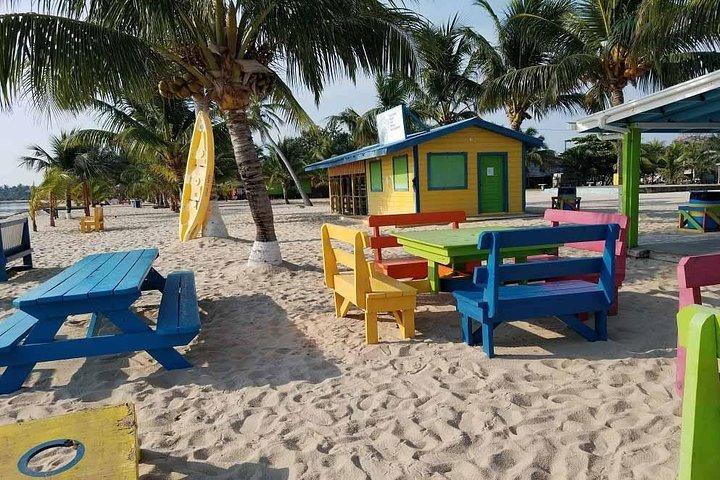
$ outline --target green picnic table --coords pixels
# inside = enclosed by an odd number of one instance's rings
[[[480,234],[485,231],[507,230],[509,227],[488,226],[481,227],[398,232],[391,233],[408,253],[426,259],[428,263],[428,277],[430,291],[434,293],[441,291],[452,291],[456,282],[445,282],[446,289],[441,284],[438,267],[442,265],[448,266],[454,270],[458,270],[466,263],[488,260],[488,250],[478,250],[478,239]],[[544,245],[503,249],[500,252],[502,258],[513,258],[518,262],[526,261],[529,256],[545,254],[556,254],[560,245]]]

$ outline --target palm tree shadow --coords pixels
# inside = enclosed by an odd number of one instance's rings
[[[189,480],[199,480],[209,478],[234,480],[238,479],[257,480],[289,480],[289,468],[274,468],[262,463],[241,463],[228,468],[216,467],[206,462],[190,461],[184,458],[174,457],[158,452],[144,449],[141,452],[141,463],[147,465],[152,465],[152,470],[148,473],[141,475],[139,480],[158,480],[168,478],[168,474],[179,473]]]
[[[151,374],[131,381],[146,382],[157,388],[168,389],[178,385],[208,385],[222,391],[237,390],[248,386],[283,385],[293,381],[304,381],[315,383],[341,375],[336,364],[326,359],[316,345],[294,326],[283,309],[268,296],[256,294],[201,301],[201,332],[189,346],[177,348],[194,368],[167,371],[160,366]],[[56,400],[70,398],[91,402],[110,398],[114,390],[129,381],[126,370],[133,369],[129,359],[134,353],[120,355],[88,358],[65,386],[54,388]],[[157,314],[153,307],[145,316],[155,318]],[[148,355],[142,351],[136,355]],[[36,384],[33,389],[44,386]]]

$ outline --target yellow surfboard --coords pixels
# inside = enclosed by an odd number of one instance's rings
[[[214,141],[211,121],[206,112],[200,112],[197,116],[188,158],[181,202],[179,234],[182,243],[191,240],[199,236],[205,222],[212,189],[214,169]]]

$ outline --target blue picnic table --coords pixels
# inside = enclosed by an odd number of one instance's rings
[[[199,333],[200,321],[193,273],[189,271],[174,272],[164,277],[151,266],[158,255],[156,248],[119,252],[100,253],[88,256],[15,300],[12,304],[20,311],[0,322],[0,366],[7,366],[0,379],[0,394],[10,393],[19,389],[37,363],[50,361],[131,352],[144,350],[168,370],[192,366],[173,347],[187,344]],[[163,292],[155,329],[148,325],[146,319],[132,310],[133,303],[141,297],[142,291],[157,290]],[[70,315],[92,314],[86,338],[56,340],[56,334]],[[121,333],[105,335],[98,334],[99,319],[108,319]]]

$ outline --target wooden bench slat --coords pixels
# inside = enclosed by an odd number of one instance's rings
[[[15,306],[36,303],[38,299],[74,275],[96,259],[102,254],[94,254],[85,257],[57,275],[44,282],[40,285],[32,289],[17,299],[13,302]]]
[[[108,276],[117,269],[119,265],[123,262],[130,252],[117,252],[112,254],[108,260],[99,268],[85,278],[85,280],[77,285],[66,293],[63,297],[65,301],[81,299],[89,297],[90,292]]]
[[[91,274],[103,265],[109,259],[110,255],[106,254],[102,254],[97,256],[88,262],[71,276],[65,279],[57,285],[42,295],[37,300],[38,304],[62,301],[64,294],[71,290],[84,281]]]
[[[130,269],[113,291],[113,295],[121,295],[134,292],[139,290],[142,283],[147,276],[152,266],[153,261],[158,255],[158,251],[155,249],[142,250],[140,257]]]
[[[138,260],[144,250],[134,250],[132,251],[126,252],[126,255],[122,262],[116,266],[116,268],[111,271],[87,293],[91,299],[98,296],[106,296],[110,292],[114,291],[117,286],[127,274],[132,267]]]
[[[36,318],[22,312],[17,312],[0,322],[0,353],[3,353],[18,344],[29,332],[38,321]]]
[[[200,321],[194,277],[193,273],[188,271],[170,273],[167,277],[158,314],[157,334],[164,335],[195,333],[199,331]]]

